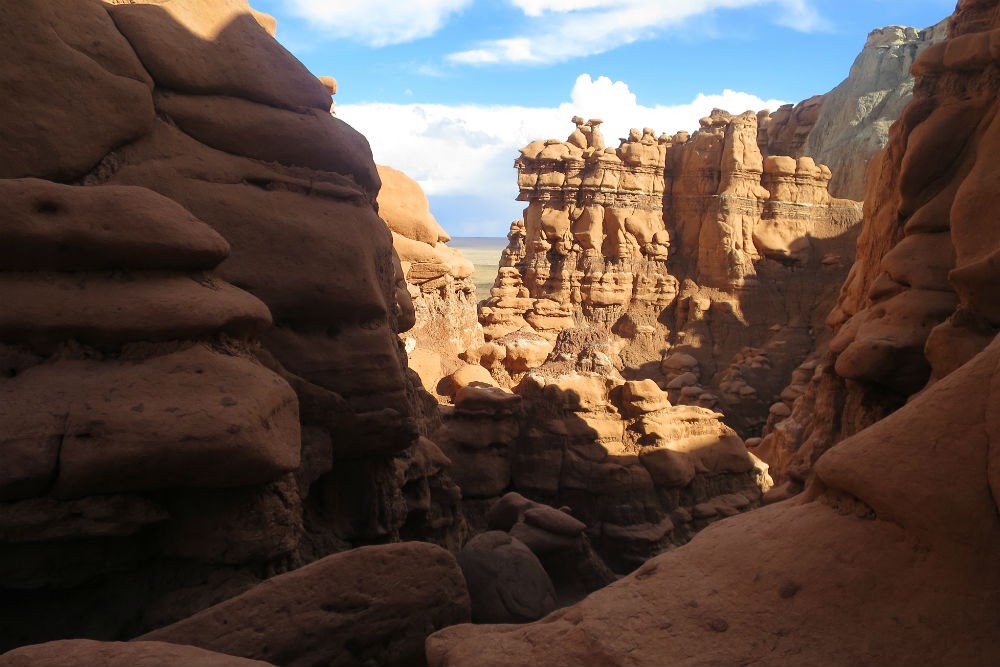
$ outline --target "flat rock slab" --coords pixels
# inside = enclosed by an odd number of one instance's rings
[[[83,639],[55,641],[21,647],[0,655],[0,667],[228,667],[273,667],[268,663],[221,654],[195,647],[155,641],[125,642],[106,642]]]
[[[266,329],[272,321],[266,305],[252,295],[208,274],[196,273],[189,274],[142,271],[133,273],[83,273],[3,272],[0,279],[0,340],[9,343],[44,344],[73,339],[99,348],[114,348],[128,342],[193,339],[222,332],[239,337],[248,337]]]
[[[411,542],[360,548],[329,556],[292,572],[272,578],[246,592],[177,623],[146,634],[139,639],[185,643],[212,650],[285,665],[331,665],[389,664],[410,665],[424,664],[424,641],[433,631],[470,620],[470,603],[465,581],[453,555],[434,544]]]
[[[177,203],[146,188],[130,186],[76,187],[34,179],[0,180],[0,198],[5,203],[0,212],[0,269],[7,271],[73,271],[138,269],[209,270],[221,262],[229,255],[229,245],[220,235]]]
[[[199,344],[183,350],[138,362],[62,361],[33,367],[13,378],[0,381],[0,455],[12,464],[0,470],[0,492],[27,498],[50,484],[56,497],[71,498],[97,494],[186,486],[220,488],[265,483],[297,468],[299,461],[298,402],[290,386],[273,372],[246,359],[217,353]]]

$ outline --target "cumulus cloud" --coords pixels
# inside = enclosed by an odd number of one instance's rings
[[[498,63],[531,64],[553,63],[605,52],[624,45],[657,36],[665,29],[676,26],[693,17],[718,10],[756,6],[771,7],[775,23],[803,31],[812,31],[822,28],[825,22],[807,0],[510,0],[528,18],[528,26],[525,34],[480,43],[476,48],[452,53],[446,56],[452,63],[478,65]]]
[[[573,129],[570,119],[574,115],[605,120],[602,130],[609,144],[616,145],[615,138],[627,136],[630,127],[649,127],[670,133],[697,129],[699,119],[719,107],[737,113],[747,110],[774,109],[785,102],[778,100],[765,100],[748,93],[727,90],[714,94],[700,94],[688,104],[669,106],[647,106],[640,103],[625,82],[582,74],[575,81],[567,101],[555,107],[364,103],[336,105],[338,116],[369,137],[376,162],[400,169],[418,181],[431,198],[432,208],[450,232],[471,236],[469,228],[455,228],[461,224],[488,226],[487,235],[502,235],[523,206],[512,201],[517,194],[516,177],[512,165],[519,148],[533,140],[549,138],[565,139]],[[435,198],[459,198],[468,203],[460,221],[434,208]]]
[[[403,3],[396,0],[284,0],[290,12],[315,24],[329,37],[351,39],[377,47],[407,42],[430,36],[436,32],[446,23],[450,16],[471,4],[474,0],[407,0]]]

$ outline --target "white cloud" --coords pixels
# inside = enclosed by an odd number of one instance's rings
[[[355,40],[377,47],[407,42],[430,36],[439,30],[451,15],[471,4],[472,0],[351,0],[284,0],[290,12],[314,23],[329,37]]]
[[[776,21],[780,25],[786,26],[802,32],[811,32],[828,28],[828,23],[807,0],[786,0],[782,3],[785,11],[781,12]]]
[[[509,0],[529,18],[527,34],[482,42],[476,48],[449,54],[446,58],[453,63],[478,65],[498,63],[535,64],[553,63],[601,53],[638,41],[654,37],[669,27],[674,27],[693,17],[723,9],[757,6],[769,6],[776,10],[774,18],[775,23],[803,31],[818,30],[826,24],[810,4],[811,0]]]
[[[519,208],[511,203],[517,193],[516,176],[512,166],[520,148],[533,140],[550,138],[565,139],[573,129],[570,119],[574,115],[605,120],[602,131],[609,145],[617,146],[616,138],[627,136],[630,127],[649,127],[672,134],[678,130],[697,130],[699,119],[709,114],[713,108],[722,108],[737,113],[747,110],[774,109],[784,103],[779,100],[763,100],[752,94],[728,90],[715,94],[700,94],[689,103],[675,106],[643,106],[624,82],[582,74],[576,79],[569,100],[556,107],[543,107],[374,103],[337,105],[337,116],[365,134],[371,144],[376,162],[400,169],[418,181],[433,201],[435,196],[465,196],[476,198],[485,210],[475,211],[475,216],[495,222],[494,235],[506,233],[506,226]],[[441,218],[447,230],[451,221]]]
[[[519,8],[528,16],[541,16],[549,12],[566,12],[599,7],[609,4],[606,0],[511,0],[511,4]]]

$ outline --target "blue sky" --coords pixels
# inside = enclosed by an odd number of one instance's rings
[[[950,15],[956,0],[403,0],[251,0],[253,6],[278,18],[278,39],[315,73],[338,78],[337,114],[368,136],[377,162],[391,165],[415,177],[428,193],[433,212],[453,236],[502,236],[520,211],[512,163],[519,147],[536,138],[565,138],[572,129],[571,116],[602,117],[609,142],[634,127],[649,126],[668,133],[697,127],[697,120],[716,105],[734,112],[772,108],[830,90],[845,77],[871,29],[896,24],[925,28]]]

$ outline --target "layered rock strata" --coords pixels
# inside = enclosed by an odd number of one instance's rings
[[[611,362],[631,379],[652,378],[665,387],[674,380],[666,358],[679,353],[693,359],[696,380],[670,389],[692,388],[671,397],[674,401],[720,408],[748,436],[765,423],[767,411],[790,373],[814,345],[836,289],[846,274],[860,213],[859,203],[834,199],[827,192],[830,170],[808,158],[763,157],[757,145],[757,116],[750,111],[737,117],[717,110],[694,135],[655,136],[651,130],[635,131],[616,150],[572,136],[568,141],[535,142],[524,148],[517,162],[521,199],[529,202],[524,221],[513,224],[496,283],[480,314],[488,344],[466,355],[492,369],[498,378],[514,385],[525,372],[544,363],[560,330],[582,325],[606,332]],[[747,350],[773,349],[773,373],[755,373]],[[591,140],[598,134],[599,121],[590,121]]]
[[[413,325],[413,309],[386,225],[377,217],[378,174],[365,138],[330,114],[330,90],[273,40],[274,19],[252,11],[245,2],[32,0],[5,7],[0,86],[14,93],[0,112],[0,452],[0,648],[69,635],[122,639],[177,620],[253,587],[262,580],[356,544],[410,537],[433,539],[457,549],[464,525],[455,513],[460,492],[446,473],[449,462],[426,434],[439,424],[433,400],[409,371],[398,333]]]
[[[700,406],[674,406],[653,380],[625,381],[613,367],[555,360],[527,373],[511,393],[479,381],[457,388],[453,406],[442,406],[443,426],[434,436],[453,464],[453,473],[463,492],[463,504],[474,528],[498,528],[495,522],[476,520],[511,488],[553,507],[565,507],[585,528],[587,541],[611,569],[621,572],[632,570],[650,556],[687,541],[693,533],[717,519],[756,506],[769,486],[766,469],[748,453],[741,438],[720,420],[721,414]],[[607,581],[573,568],[577,575],[564,577],[571,587],[601,586]],[[578,554],[588,550],[570,541],[562,546]]]

